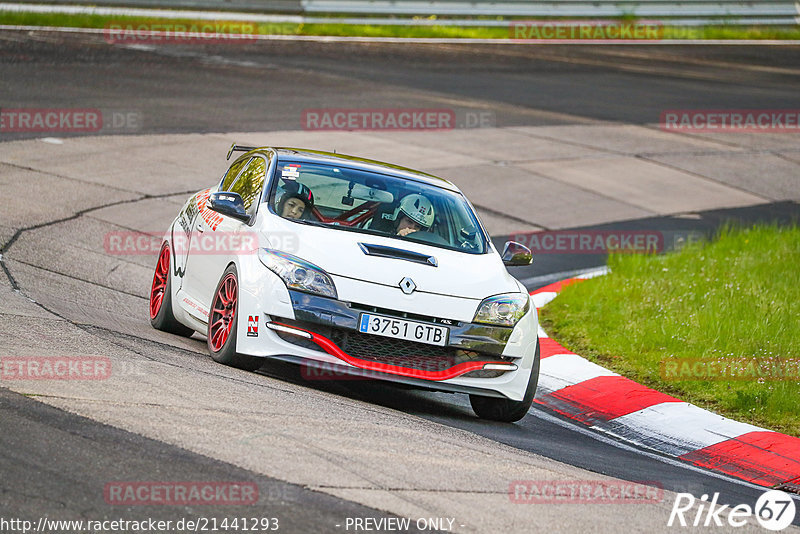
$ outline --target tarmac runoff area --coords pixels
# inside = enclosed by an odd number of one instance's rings
[[[112,372],[107,379],[86,381],[0,381],[0,386],[55,407],[245,469],[404,517],[453,517],[456,532],[518,531],[534,523],[541,528],[558,531],[665,531],[675,495],[666,491],[661,499],[630,499],[604,504],[582,504],[572,513],[559,506],[524,503],[510,493],[513,481],[600,481],[615,484],[614,479],[563,464],[470,433],[367,402],[312,387],[220,366],[207,358],[202,338],[185,339],[152,330],[147,319],[147,295],[156,255],[110,256],[103,247],[106,233],[123,230],[153,232],[165,229],[189,193],[214,183],[226,168],[225,154],[231,142],[305,147],[353,154],[417,168],[453,180],[475,204],[493,236],[674,214],[800,199],[800,140],[796,134],[683,135],[629,125],[602,124],[429,132],[278,132],[100,137],[17,141],[0,144],[0,174],[4,192],[0,200],[0,242],[4,243],[2,263],[11,277],[0,278],[0,342],[6,356],[102,356],[110,359]],[[743,532],[761,529],[752,519]]]

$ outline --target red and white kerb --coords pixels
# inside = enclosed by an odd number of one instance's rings
[[[644,386],[610,371],[571,352],[553,340],[540,327],[541,365],[536,402],[569,418],[621,437],[626,440],[670,455],[695,465],[717,471],[763,486],[800,481],[800,439],[729,419]],[[537,310],[553,299],[563,287],[606,272],[602,271],[557,282],[531,292]]]

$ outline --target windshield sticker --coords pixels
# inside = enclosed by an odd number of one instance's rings
[[[299,178],[299,174],[300,164],[290,164],[283,167],[281,177],[286,180],[295,180]]]

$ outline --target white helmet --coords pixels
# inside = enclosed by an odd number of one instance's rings
[[[400,212],[416,223],[425,228],[430,228],[434,221],[434,212],[432,204],[426,197],[420,194],[410,194],[403,198],[400,203]]]

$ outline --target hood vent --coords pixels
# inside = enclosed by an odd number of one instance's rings
[[[361,243],[357,243],[365,255],[404,260],[436,267],[438,266],[438,262],[434,256],[423,254],[408,250],[380,245]]]

